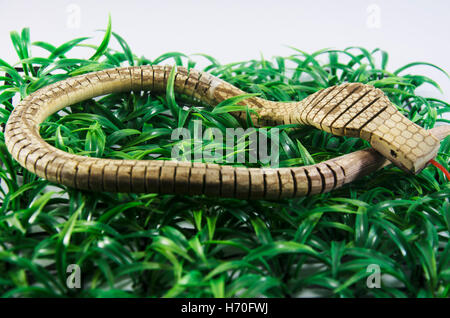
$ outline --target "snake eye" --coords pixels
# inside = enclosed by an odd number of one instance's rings
[[[396,158],[397,157],[397,153],[393,150],[390,150],[390,153],[392,157]]]

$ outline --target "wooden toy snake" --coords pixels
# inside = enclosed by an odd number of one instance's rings
[[[348,83],[323,89],[298,102],[275,102],[256,97],[249,98],[240,103],[257,112],[258,116],[251,115],[255,125],[280,124],[310,125],[339,136],[359,137],[368,141],[374,148],[359,151],[310,166],[279,168],[248,168],[211,164],[157,160],[117,160],[86,157],[67,153],[48,144],[40,137],[39,126],[48,116],[69,105],[91,98],[109,93],[148,90],[155,93],[164,93],[172,66],[141,66],[110,69],[69,78],[47,86],[33,93],[21,101],[12,112],[5,130],[5,139],[8,150],[21,165],[40,177],[75,188],[96,191],[148,193],[204,194],[214,196],[248,199],[275,199],[310,195],[332,190],[381,168],[391,162],[406,171],[417,174],[435,157],[440,145],[439,140],[450,133],[448,126],[434,129],[433,134],[410,121],[399,112],[382,91],[371,86],[359,83]],[[177,67],[174,85],[174,91],[214,106],[233,96],[244,94],[244,92],[228,83],[209,74]],[[245,118],[246,112],[239,112],[235,116]]]

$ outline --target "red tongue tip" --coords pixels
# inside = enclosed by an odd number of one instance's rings
[[[450,182],[450,173],[439,163],[433,159],[432,159],[428,162],[430,163],[442,171],[445,175],[448,181],[449,180]]]

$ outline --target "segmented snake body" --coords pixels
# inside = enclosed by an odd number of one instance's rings
[[[201,194],[248,199],[275,199],[308,195],[329,191],[380,168],[388,163],[387,159],[406,171],[418,173],[435,157],[439,147],[439,140],[428,131],[411,122],[398,111],[381,90],[359,83],[350,83],[323,89],[298,102],[272,102],[255,96],[240,102],[259,114],[252,119],[256,125],[279,124],[293,124],[310,125],[333,134],[364,138],[376,149],[363,150],[310,166],[282,168],[248,168],[211,164],[157,160],[120,160],[93,158],[66,153],[48,144],[40,137],[39,126],[47,117],[65,107],[90,98],[116,92],[138,91],[164,92],[172,66],[144,66],[103,70],[74,77],[47,86],[26,97],[16,106],[9,119],[5,131],[5,139],[9,152],[25,168],[43,178],[75,188],[96,191],[151,193]],[[174,91],[214,106],[231,97],[246,93],[232,85],[209,74],[178,66],[174,82]],[[447,128],[436,131],[441,138],[448,134]],[[245,117],[247,112],[238,112],[236,116]]]

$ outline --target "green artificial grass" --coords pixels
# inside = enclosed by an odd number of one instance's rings
[[[6,151],[3,133],[0,133],[0,203],[0,294],[5,297],[288,297],[316,294],[331,297],[450,297],[450,246],[448,242],[450,226],[450,186],[444,175],[432,165],[416,176],[408,175],[392,165],[332,192],[308,197],[277,201],[224,199],[199,196],[97,193],[75,190],[38,178],[19,166]],[[410,73],[415,65],[437,66],[427,63],[412,63],[393,71],[388,69],[388,53],[378,49],[370,51],[357,46],[340,50],[324,49],[311,54],[292,48],[292,55],[222,64],[212,57],[204,54],[187,55],[175,52],[166,53],[153,60],[135,55],[124,39],[112,31],[110,21],[100,45],[87,44],[87,37],[74,39],[58,46],[43,42],[31,42],[29,29],[11,33],[12,43],[20,61],[13,66],[0,59],[0,70],[10,75],[0,77],[0,123],[4,126],[17,100],[48,84],[82,73],[126,65],[160,64],[181,65],[206,71],[244,90],[270,100],[287,101],[301,100],[315,91],[344,82],[364,82],[382,89],[406,116],[427,129],[439,122],[450,122],[441,116],[450,111],[450,105],[442,100],[416,95],[414,89],[426,83],[440,89],[437,83],[427,77]],[[216,127],[224,132],[227,127],[251,127],[251,122],[240,123],[230,115],[240,100],[227,101],[219,111],[173,94],[173,82],[169,81],[166,96],[132,93],[114,94],[76,104],[50,117],[41,127],[41,134],[50,143],[67,152],[98,157],[128,159],[169,159],[174,142],[171,138],[172,131],[179,127],[193,128],[193,120],[201,120],[204,127]],[[309,127],[280,126],[280,167],[310,164],[368,147],[368,142],[355,138],[338,137]],[[81,270],[81,288],[68,288],[68,264],[78,264]],[[373,266],[379,266],[382,275],[381,288],[368,288],[367,282]],[[450,142],[449,137],[443,141],[437,160],[448,169]],[[69,56],[73,47],[83,47],[92,54],[88,60]],[[39,47],[49,52],[44,56],[31,56],[32,47]],[[109,48],[113,40],[121,46],[119,51]],[[190,145],[183,144],[186,155],[191,151]],[[207,147],[212,141],[206,137],[203,146]],[[265,166],[259,161],[248,166]]]

